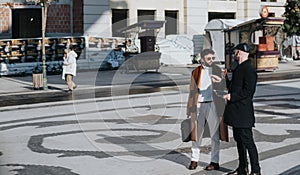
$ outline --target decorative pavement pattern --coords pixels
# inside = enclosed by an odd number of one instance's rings
[[[0,108],[0,174],[7,175],[13,174],[24,175],[105,175],[110,174],[117,175],[136,174],[163,175],[174,174],[178,175],[193,174],[209,174],[214,175],[223,174],[237,167],[237,155],[236,146],[230,129],[230,143],[222,142],[220,156],[221,169],[217,171],[207,172],[201,169],[210,162],[210,142],[208,138],[204,138],[199,167],[195,170],[191,171],[186,168],[190,161],[190,149],[191,143],[181,143],[180,124],[185,117],[187,94],[187,86],[181,86],[176,88],[161,88],[159,92],[145,94],[129,95],[71,101],[56,102],[4,107]],[[256,126],[253,130],[258,149],[263,175],[293,175],[300,174],[300,163],[299,159],[300,153],[300,104],[299,79],[287,81],[260,83],[257,88],[254,101],[256,114]]]

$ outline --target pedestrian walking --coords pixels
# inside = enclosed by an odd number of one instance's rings
[[[192,71],[189,96],[187,107],[187,116],[192,118],[192,147],[191,162],[188,168],[192,170],[196,169],[200,156],[200,147],[204,131],[205,125],[208,124],[211,140],[212,147],[211,156],[211,163],[203,169],[207,170],[219,170],[219,155],[220,147],[219,124],[220,118],[217,114],[217,112],[213,98],[213,83],[220,83],[221,79],[219,76],[211,74],[216,67],[213,63],[215,58],[215,52],[211,49],[204,49],[201,53],[200,65]]]
[[[76,76],[76,68],[77,66],[76,61],[76,57],[78,56],[75,51],[74,51],[72,46],[71,46],[67,49],[65,49],[65,51],[66,55],[64,56],[63,69],[62,78],[65,79],[66,82],[68,86],[68,92],[70,93],[74,92],[73,91],[77,86],[73,81],[73,77]]]
[[[228,173],[228,175],[244,175],[248,174],[247,157],[247,150],[250,158],[251,170],[251,175],[260,175],[261,168],[259,164],[257,148],[253,138],[252,127],[254,127],[255,121],[253,102],[252,100],[256,89],[257,77],[256,71],[254,69],[251,64],[251,62],[248,58],[250,47],[245,43],[239,43],[234,49],[235,56],[234,57],[238,64],[236,68],[233,72],[231,81],[228,80],[228,94],[224,95],[223,97],[227,102],[224,113],[224,121],[227,125],[232,126],[233,130],[233,137],[237,144],[238,155],[239,159],[239,165],[237,169],[233,171]]]

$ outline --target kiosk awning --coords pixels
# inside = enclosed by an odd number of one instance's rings
[[[205,28],[205,31],[220,30],[225,30],[230,29],[244,22],[243,20],[229,19],[214,19],[210,21],[209,21]]]
[[[162,25],[166,22],[164,21],[147,20],[143,20],[143,21],[136,23],[126,27],[122,28],[117,31],[120,33],[128,33],[135,32],[137,33],[141,31],[142,30],[152,30],[159,29],[164,26]]]

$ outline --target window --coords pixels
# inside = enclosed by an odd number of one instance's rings
[[[275,17],[275,13],[273,13],[269,12],[268,17]]]
[[[126,9],[112,9],[112,36],[115,37],[123,37],[123,34],[119,33],[118,30],[122,28],[127,27],[128,23],[127,21],[128,17],[128,10]]]
[[[178,11],[165,11],[165,17],[166,21],[165,28],[165,33],[166,35],[173,34],[178,34]]]
[[[277,0],[261,0],[261,2],[277,2]]]
[[[213,12],[209,12],[208,17],[208,21],[209,21],[213,19],[235,19],[235,13],[223,13]]]
[[[155,20],[155,10],[138,10],[138,22],[145,20]]]

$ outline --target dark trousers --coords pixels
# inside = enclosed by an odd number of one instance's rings
[[[245,169],[247,165],[247,156],[246,152],[248,149],[249,158],[250,156],[251,172],[254,173],[260,173],[260,168],[259,164],[258,155],[257,149],[255,144],[253,138],[252,128],[233,128],[233,136],[236,142],[237,142],[237,146],[239,158],[239,162],[238,173],[242,175],[246,174]]]

